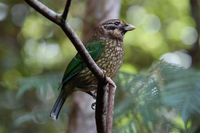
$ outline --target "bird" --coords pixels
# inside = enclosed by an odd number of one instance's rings
[[[91,56],[96,63],[102,70],[107,77],[113,78],[118,71],[121,65],[122,65],[124,52],[123,47],[123,40],[125,33],[126,33],[135,29],[136,28],[132,25],[120,20],[121,19],[110,19],[100,24],[94,29],[92,37],[88,40],[85,46]],[[75,91],[80,91],[87,92],[87,93],[97,89],[97,80],[93,73],[90,71],[84,62],[79,54],[78,52],[68,65],[64,73],[60,87],[60,92],[58,97],[50,113],[50,117],[56,120],[58,117],[62,107],[67,97],[73,93]]]

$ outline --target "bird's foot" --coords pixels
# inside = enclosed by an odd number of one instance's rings
[[[96,107],[96,102],[94,102],[95,103],[92,103],[91,107],[94,111]]]
[[[97,96],[96,91],[92,92],[93,91],[87,91],[86,93],[93,97],[93,99],[97,100],[96,99],[96,94]],[[95,102],[91,104],[91,107],[94,111],[96,107],[96,102]]]

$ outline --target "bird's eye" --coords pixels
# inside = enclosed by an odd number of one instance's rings
[[[116,25],[117,26],[121,23],[118,21],[113,23]]]

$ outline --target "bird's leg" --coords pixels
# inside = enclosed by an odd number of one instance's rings
[[[96,99],[96,91],[92,92],[93,91],[87,91],[86,93],[93,97],[93,99],[97,100]],[[96,100],[94,103],[92,103],[91,107],[94,111],[96,107]]]
[[[94,111],[96,107],[96,102],[97,91],[91,92],[90,90],[90,92],[93,96],[93,97],[95,100],[94,104],[93,102],[91,106],[91,107]]]

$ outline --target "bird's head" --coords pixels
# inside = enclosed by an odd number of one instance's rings
[[[99,27],[98,27],[100,31],[101,35],[105,36],[103,37],[108,37],[116,39],[122,40],[125,33],[128,31],[134,30],[136,28],[133,25],[125,23],[126,22],[121,21],[118,19],[111,19],[109,20],[108,20],[99,25]]]

